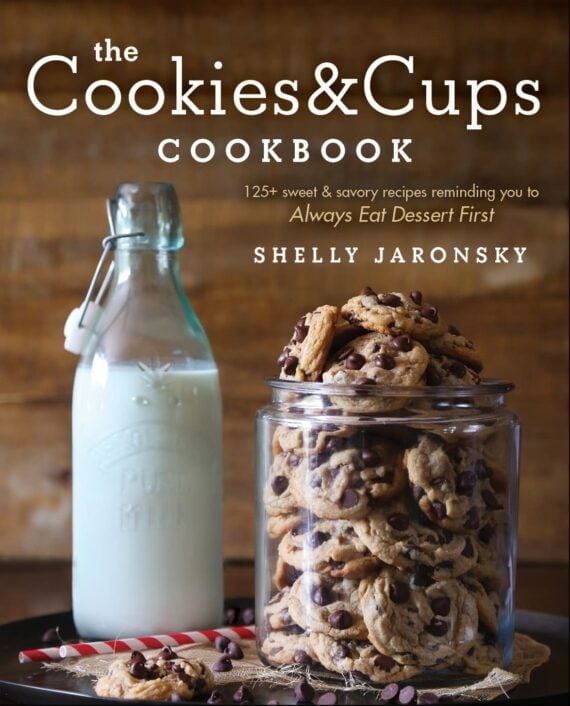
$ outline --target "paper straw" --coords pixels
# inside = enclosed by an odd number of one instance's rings
[[[231,640],[242,639],[253,639],[255,635],[255,626],[240,626],[231,628],[225,627],[215,629],[164,634],[102,641],[84,642],[63,645],[58,648],[48,648],[20,651],[19,656],[20,663],[39,661],[47,661],[71,657],[79,657],[100,654],[111,654],[136,650],[159,649],[165,646],[176,646],[194,644],[202,644],[212,642],[219,636],[225,636]]]

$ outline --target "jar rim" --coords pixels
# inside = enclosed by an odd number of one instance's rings
[[[475,398],[487,395],[501,395],[512,391],[515,387],[514,383],[501,379],[483,379],[478,385],[464,386],[393,386],[361,384],[362,385],[332,384],[317,382],[304,382],[270,377],[265,380],[266,384],[273,389],[284,390],[301,394],[314,395],[355,396],[362,395],[378,397],[426,398]]]

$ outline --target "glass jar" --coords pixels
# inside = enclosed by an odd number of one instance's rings
[[[514,631],[514,602],[518,484],[519,420],[504,404],[505,394],[514,388],[510,383],[489,380],[470,387],[381,388],[369,385],[345,386],[270,380],[274,400],[257,415],[257,477],[258,533],[256,586],[258,651],[263,662],[273,665],[302,665],[319,670],[323,668],[345,678],[382,683],[445,672],[445,676],[486,674],[495,666],[507,666],[511,660]]]

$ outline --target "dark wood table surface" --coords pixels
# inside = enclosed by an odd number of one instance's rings
[[[15,620],[69,610],[71,606],[71,567],[69,562],[44,562],[0,561],[0,624]],[[516,608],[567,616],[569,600],[568,566],[557,564],[522,564],[518,568]],[[225,570],[225,598],[250,597],[254,592],[254,569],[252,561],[228,561]]]

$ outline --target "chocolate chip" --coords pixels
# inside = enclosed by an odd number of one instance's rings
[[[143,654],[139,651],[133,651],[129,660],[128,665],[133,664],[137,662],[145,664],[146,660],[146,659]]]
[[[434,598],[431,602],[431,609],[435,615],[439,615],[444,617],[448,615],[450,610],[451,605],[449,597],[444,596]]]
[[[478,536],[479,540],[485,544],[488,544],[492,538],[494,533],[494,529],[492,525],[487,525],[478,532]]]
[[[130,663],[128,668],[129,674],[131,674],[134,678],[139,679],[146,679],[148,675],[148,671],[144,663],[139,661],[135,661]]]
[[[494,510],[498,510],[504,508],[498,501],[495,495],[488,489],[484,489],[481,491],[481,495],[485,503],[489,509]]]
[[[448,630],[448,626],[446,622],[437,618],[433,618],[431,622],[426,628],[427,632],[437,637],[441,637],[446,634]]]
[[[391,346],[397,350],[403,352],[408,352],[412,350],[413,346],[413,342],[409,335],[401,335],[392,339]]]
[[[421,705],[431,705],[440,703],[440,699],[438,695],[432,692],[423,692],[418,695],[417,703]]]
[[[396,363],[393,357],[385,354],[379,354],[374,361],[376,366],[382,369],[387,370],[391,370],[395,367]]]
[[[412,686],[406,686],[401,689],[399,696],[399,703],[403,706],[407,706],[415,701],[417,693],[415,688]]]
[[[453,561],[449,560],[444,561],[440,562],[435,566],[439,569],[445,569],[443,570],[453,569],[454,566]]]
[[[446,529],[442,529],[441,531],[444,541],[444,543],[449,543],[453,540],[454,536],[452,532]]]
[[[484,480],[491,477],[492,473],[488,466],[480,459],[475,462],[474,466],[474,470],[479,480]]]
[[[224,654],[228,656],[231,660],[240,660],[244,658],[244,654],[241,648],[236,642],[230,641],[224,650]]]
[[[436,324],[439,320],[438,311],[437,307],[427,304],[421,308],[421,315]]]
[[[243,625],[253,625],[255,622],[255,611],[253,607],[246,607],[242,612],[242,621],[241,621]]]
[[[287,489],[289,485],[289,480],[284,476],[280,475],[275,477],[272,482],[271,485],[273,492],[278,496],[282,495]]]
[[[332,613],[329,617],[329,624],[335,629],[341,630],[345,630],[349,628],[353,625],[353,620],[352,616],[348,611],[342,610],[337,610]]]
[[[477,483],[477,477],[475,473],[470,471],[466,471],[457,475],[456,480],[456,491],[458,495],[463,495],[468,497],[472,497],[471,496],[475,487]]]
[[[239,618],[239,608],[236,606],[228,606],[224,612],[224,625],[237,625]]]
[[[431,504],[431,509],[433,513],[438,520],[444,519],[447,515],[446,508],[444,504],[438,501],[432,501]]]
[[[388,683],[382,690],[380,695],[382,701],[387,702],[391,702],[395,700],[399,693],[400,689],[399,685],[395,683]]]
[[[473,545],[470,539],[466,537],[465,541],[465,545],[461,553],[461,554],[467,558],[472,558],[474,555],[474,550]]]
[[[408,586],[404,583],[397,581],[390,584],[389,587],[389,596],[391,601],[396,604],[402,604],[408,601],[410,595],[410,591]]]
[[[360,295],[363,296],[376,296],[376,292],[370,287],[366,286],[361,290]]]
[[[314,470],[328,459],[326,454],[311,454],[309,457],[309,461],[308,465],[310,470]]]
[[[467,511],[466,516],[467,518],[463,526],[466,529],[470,530],[474,530],[478,529],[480,524],[478,509],[473,506]]]
[[[282,367],[289,354],[289,348],[285,347],[279,356],[277,360],[277,364]]]
[[[178,656],[169,646],[165,646],[165,647],[161,649],[157,656],[158,659],[167,660],[172,660],[177,658]]]
[[[352,346],[350,346],[340,350],[338,354],[336,355],[335,359],[337,362],[341,362],[346,359],[352,354],[354,350]]]
[[[293,467],[297,467],[298,466],[300,462],[300,458],[295,454],[294,453],[290,453],[288,457],[288,461],[289,465]]]
[[[356,385],[374,385],[377,383],[374,379],[366,377],[360,377],[354,381],[355,386]]]
[[[336,692],[330,691],[322,694],[317,700],[316,704],[319,706],[335,706],[338,702]]]
[[[334,592],[328,587],[323,585],[324,586],[318,586],[314,588],[311,595],[313,603],[323,607],[332,603],[336,600],[336,596]]]
[[[253,703],[253,694],[247,686],[241,685],[234,693],[232,698],[234,703],[238,704]]]
[[[307,538],[307,543],[311,548],[315,549],[322,545],[326,541],[328,541],[332,536],[328,533],[320,531],[316,531]]]
[[[383,296],[379,298],[379,303],[386,306],[393,307],[397,307],[402,305],[402,300],[396,295],[391,293]]]
[[[325,451],[331,454],[344,449],[345,445],[345,440],[339,437],[332,437],[327,440],[325,447]]]
[[[312,702],[315,695],[315,692],[312,686],[303,678],[298,681],[295,685],[294,690],[295,697],[300,700],[304,702]]]
[[[339,660],[347,658],[351,656],[351,651],[347,644],[341,643],[338,648],[333,658],[338,661]]]
[[[295,326],[293,340],[296,342],[300,343],[304,341],[309,331],[309,327],[306,323],[306,319],[304,317],[299,320]]]
[[[380,465],[381,461],[379,454],[372,450],[368,449],[363,449],[360,455],[362,462],[366,465],[363,467],[372,467]]]
[[[382,670],[387,672],[392,670],[396,666],[396,662],[388,656],[380,654],[374,659],[374,666]]]
[[[293,660],[296,664],[305,665],[310,665],[312,662],[312,660],[308,654],[303,650],[297,649],[294,654]]]
[[[343,508],[349,509],[355,506],[359,503],[359,497],[358,493],[350,488],[347,488],[341,497],[340,502]]]
[[[433,581],[433,573],[432,568],[424,564],[419,564],[413,568],[412,573],[412,585],[415,587],[424,587],[430,585]]]
[[[215,672],[227,672],[232,670],[233,665],[229,657],[225,655],[221,657],[213,664],[212,669]]]
[[[414,497],[415,501],[419,503],[419,501],[425,494],[425,492],[421,486],[415,485],[412,484],[411,489],[413,497]]]
[[[299,635],[304,634],[305,630],[301,627],[295,624],[282,630],[283,634],[290,635]]]
[[[389,470],[386,470],[383,475],[380,479],[381,482],[388,484],[392,484],[394,480],[394,472]]]
[[[441,385],[443,381],[443,377],[437,369],[433,365],[429,364],[426,370],[426,384],[429,386],[436,386]]]
[[[459,330],[456,326],[450,324],[448,327],[448,332],[452,334],[453,335],[460,336],[461,334]]]
[[[299,361],[297,357],[293,356],[288,356],[283,363],[283,371],[288,375],[293,375],[298,367]]]
[[[409,295],[412,300],[417,306],[421,306],[423,298],[422,292],[416,290],[411,292],[410,291]]]
[[[464,378],[467,371],[465,365],[457,361],[453,361],[449,367],[449,372],[453,375],[458,378]]]
[[[398,531],[405,531],[409,526],[410,522],[408,516],[404,514],[399,512],[395,512],[388,516],[387,521],[389,525],[393,528]]]
[[[214,690],[210,695],[206,703],[209,704],[223,704],[224,702],[224,698],[222,694],[219,690]]]
[[[353,370],[360,370],[366,362],[366,360],[364,356],[358,353],[352,353],[347,357],[345,365],[348,369]]]
[[[55,644],[62,645],[63,641],[60,636],[59,627],[55,627],[49,628],[42,634],[41,640],[42,644]]]

